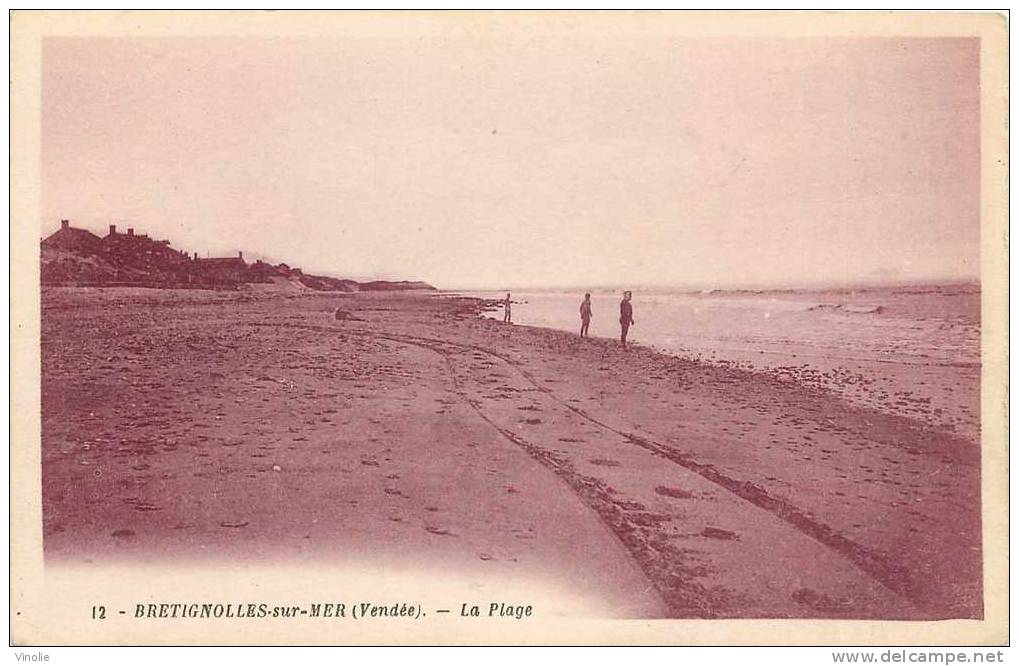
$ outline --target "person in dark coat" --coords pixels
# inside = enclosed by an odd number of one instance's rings
[[[635,322],[633,318],[633,310],[631,302],[632,294],[630,291],[624,291],[623,298],[620,304],[621,346],[626,347],[628,330]]]

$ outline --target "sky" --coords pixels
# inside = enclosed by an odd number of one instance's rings
[[[109,223],[170,240],[174,247],[207,256],[261,258],[339,277],[425,280],[441,288],[652,286],[781,286],[888,281],[976,279],[979,275],[979,43],[976,39],[864,38],[696,38],[622,31],[610,34],[459,31],[342,37],[46,38],[43,49],[41,236],[58,228],[60,218],[104,234]]]

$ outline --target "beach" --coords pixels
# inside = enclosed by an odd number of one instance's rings
[[[374,560],[399,566],[422,564],[506,579],[548,580],[567,588],[583,588],[609,617],[945,619],[982,617],[978,350],[949,348],[914,389],[915,371],[884,371],[886,357],[856,354],[844,376],[894,376],[886,397],[912,389],[917,401],[882,400],[859,381],[828,381],[846,359],[815,345],[809,362],[789,361],[798,341],[789,335],[766,350],[739,348],[775,361],[755,364],[731,356],[718,344],[666,352],[639,338],[649,314],[638,302],[632,348],[622,350],[601,328],[589,340],[555,328],[507,324],[485,317],[477,299],[446,295],[74,288],[42,289],[42,505],[46,563]],[[848,340],[873,311],[832,311]],[[890,335],[884,340],[902,355],[911,348],[910,340]],[[602,306],[595,320],[606,326],[614,317]]]
[[[722,365],[781,376],[836,394],[854,404],[922,421],[928,425],[977,440],[980,432],[980,285],[961,283],[839,288],[691,291],[656,289],[636,292],[637,324],[630,329],[630,339],[663,352]],[[514,322],[574,332],[579,328],[578,310],[582,292],[546,291],[515,292]],[[592,296],[594,315],[591,336],[617,338],[620,290],[595,290]],[[472,292],[476,296],[493,299],[505,296],[495,292]],[[501,308],[487,314],[501,319]]]

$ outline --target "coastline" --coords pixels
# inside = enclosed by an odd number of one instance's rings
[[[593,587],[626,617],[821,617],[903,619],[981,617],[979,451],[967,438],[857,405],[795,380],[663,354],[639,345],[624,353],[611,341],[481,319],[479,300],[418,294],[259,294],[43,289],[43,506],[47,560],[226,557],[239,538],[269,557],[330,557],[335,551],[395,556],[410,545],[422,557],[523,576],[545,566],[544,575],[598,581]],[[332,517],[316,507],[346,502],[352,516]],[[337,307],[364,321],[335,321]],[[161,349],[158,359],[140,349]],[[174,506],[182,492],[193,499]]]
[[[980,437],[980,290],[971,285],[927,285],[926,290],[893,286],[861,292],[784,290],[767,292],[719,291],[706,294],[678,291],[641,293],[636,301],[640,325],[630,329],[631,340],[667,354],[779,376],[835,394],[852,403],[894,415],[915,419],[935,428],[975,441]],[[576,333],[577,293],[517,292],[514,322]],[[615,338],[619,331],[612,312],[617,308],[618,296],[594,293],[593,337]],[[488,316],[501,319],[501,307]]]

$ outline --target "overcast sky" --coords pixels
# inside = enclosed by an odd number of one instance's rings
[[[971,39],[693,39],[622,32],[606,35],[457,32],[433,38],[232,38],[46,39],[43,63],[43,236],[65,219],[103,233],[110,222],[171,241],[175,247],[213,256],[244,253],[334,276],[422,279],[445,288],[636,285],[717,286],[977,277],[979,273],[979,42]]]

